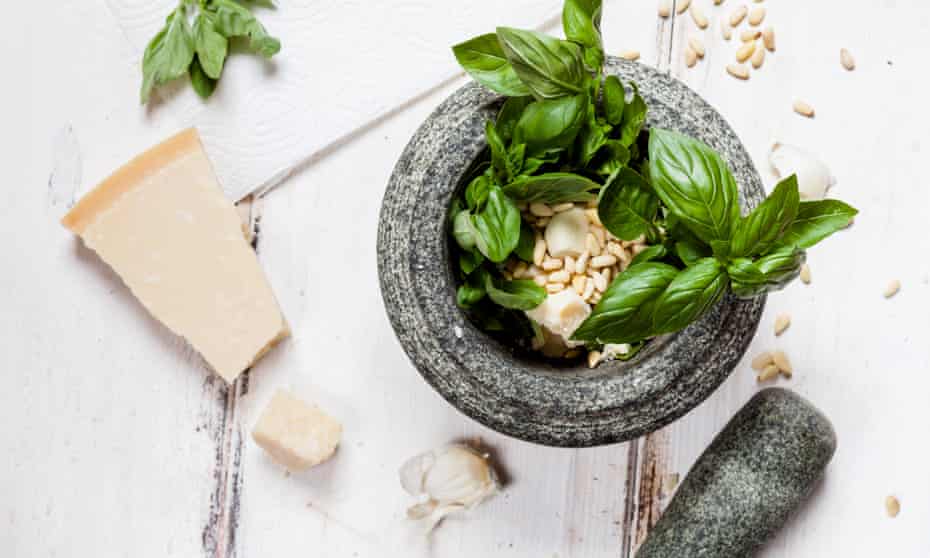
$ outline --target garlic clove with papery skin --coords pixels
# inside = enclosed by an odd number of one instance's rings
[[[800,196],[802,200],[820,200],[824,198],[828,189],[835,184],[835,180],[827,167],[820,159],[808,152],[795,146],[774,142],[769,155],[769,162],[779,179],[786,178],[793,174],[797,175]]]
[[[424,453],[408,460],[400,469],[401,484],[405,491],[423,500],[407,509],[408,518],[423,520],[426,531],[430,531],[448,514],[474,507],[498,491],[500,486],[496,475],[488,460],[488,456],[463,445],[451,445],[440,449]]]

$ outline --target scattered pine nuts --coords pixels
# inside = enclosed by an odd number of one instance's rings
[[[530,204],[529,209],[531,214],[537,217],[550,217],[555,214],[551,207],[543,203],[535,202]]]
[[[781,314],[776,317],[774,325],[774,331],[776,336],[780,336],[791,324],[791,318],[789,314]]]
[[[594,350],[588,353],[587,360],[588,366],[592,369],[596,367],[601,357],[601,352]]]
[[[542,274],[538,275],[533,278],[534,283],[539,286],[542,287],[546,286],[547,282],[547,276]]]
[[[763,6],[759,6],[754,8],[749,14],[748,23],[753,26],[758,26],[764,19],[766,15],[766,10]]]
[[[545,240],[542,235],[537,233],[536,241],[534,247],[533,260],[534,264],[538,267],[542,267],[546,255],[547,247]]]
[[[602,274],[596,273],[591,278],[593,282],[595,289],[600,292],[604,292],[608,286],[608,282]]]
[[[900,503],[898,499],[894,496],[887,496],[885,502],[885,506],[887,515],[892,518],[896,517],[900,512]]]
[[[565,256],[563,259],[564,264],[563,269],[568,270],[568,272],[573,273],[575,269],[576,265],[575,259],[571,256]]]
[[[581,254],[576,262],[575,267],[575,273],[582,274],[586,271],[588,262],[590,257],[590,252],[586,251]]]
[[[544,286],[549,294],[555,294],[564,290],[565,289],[565,285],[561,283],[548,283]]]
[[[692,18],[697,26],[702,29],[706,29],[710,23],[707,18],[704,14],[702,9],[696,4],[692,4],[690,10]]]
[[[754,69],[759,69],[763,64],[765,57],[765,49],[760,45],[758,45],[755,50],[750,60],[752,65]]]
[[[692,49],[690,45],[685,48],[684,57],[685,63],[687,67],[691,68],[696,64],[697,60],[697,56],[696,52]]]
[[[582,298],[589,302],[595,291],[595,286],[592,278],[587,278],[585,287],[584,292],[582,295]]]
[[[732,28],[724,22],[721,22],[721,26],[722,36],[724,40],[729,41],[732,36]]]
[[[691,3],[691,0],[680,0],[676,8],[676,13],[680,15],[684,13],[689,7]]]
[[[814,118],[815,114],[814,108],[809,104],[801,100],[795,100],[793,104],[793,110],[800,115],[810,118]]]
[[[745,30],[740,34],[740,38],[742,42],[747,42],[754,41],[761,36],[761,31],[755,30],[749,29],[751,30]]]
[[[576,275],[572,281],[572,285],[578,295],[583,295],[585,287],[587,282],[587,278],[583,275]]]
[[[604,254],[592,258],[589,265],[593,268],[598,269],[615,265],[617,263],[617,259],[615,256],[608,254]]]
[[[773,362],[780,372],[786,376],[784,377],[790,378],[793,372],[793,369],[789,360],[784,351],[780,350],[777,350],[772,353],[773,358]]]
[[[800,272],[800,280],[805,284],[811,284],[811,271],[809,266],[806,263],[802,265]]]
[[[762,33],[763,42],[767,50],[771,52],[775,52],[775,36],[773,27],[769,26],[764,29]]]
[[[840,51],[840,58],[842,66],[847,70],[851,71],[855,69],[855,61],[853,57],[847,49],[843,48]]]
[[[744,44],[736,51],[736,60],[741,63],[743,63],[751,57],[754,51],[756,46],[756,42],[749,42]]]
[[[563,266],[563,260],[549,257],[546,257],[543,262],[541,266],[543,270],[548,271],[560,270]]]
[[[764,351],[752,359],[751,364],[751,368],[759,372],[763,370],[769,365],[774,363],[773,355],[771,351]]]
[[[624,59],[631,61],[637,61],[640,57],[640,52],[636,50],[624,50],[619,53],[619,56]]]
[[[513,276],[518,279],[524,278],[526,273],[528,270],[528,266],[526,262],[521,261],[518,262],[513,271]]]
[[[699,58],[704,58],[705,54],[705,48],[703,43],[700,38],[694,36],[690,38],[688,43],[690,47],[695,53]]]
[[[548,225],[550,221],[550,217],[543,217],[536,219],[535,224],[538,228],[544,228]]]
[[[779,372],[779,368],[773,364],[769,364],[758,374],[757,379],[758,383],[766,382],[774,379],[778,376]]]
[[[731,64],[726,67],[727,72],[732,76],[738,79],[745,80],[749,80],[749,72],[748,68],[744,65],[740,64]]]
[[[607,267],[609,268],[603,268],[600,272],[600,274],[603,278],[606,283],[609,284],[611,279],[611,268]]]
[[[895,296],[900,290],[901,286],[901,282],[897,279],[890,282],[885,289],[883,294],[886,299]]]
[[[741,5],[741,6],[732,12],[730,16],[729,21],[731,27],[737,27],[741,23],[748,13],[748,9],[745,5]]]
[[[661,17],[666,18],[670,16],[671,12],[671,7],[670,0],[660,0],[658,8],[658,15]]]
[[[595,257],[601,254],[601,250],[600,245],[597,239],[593,233],[589,232],[586,238],[586,249],[590,256]]]
[[[603,249],[606,245],[606,233],[605,229],[600,226],[594,226],[591,230],[595,237],[597,241],[599,246]]]
[[[620,244],[614,241],[610,241],[607,245],[607,252],[615,257],[619,260],[623,260],[627,258],[626,253]]]
[[[598,227],[604,227],[599,217],[597,209],[586,209],[585,213],[587,217],[590,222]]]
[[[559,213],[567,211],[574,208],[574,203],[570,202],[566,202],[551,206],[551,208],[555,213]]]
[[[548,279],[548,283],[562,283],[564,284],[569,282],[571,278],[571,274],[566,270],[563,269],[549,274]]]

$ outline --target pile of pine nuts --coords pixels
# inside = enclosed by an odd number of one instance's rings
[[[538,203],[519,205],[523,219],[533,227],[535,238],[533,264],[513,259],[507,261],[504,276],[509,279],[531,279],[552,294],[571,288],[589,304],[597,305],[612,279],[626,269],[634,257],[648,247],[643,237],[630,241],[624,241],[617,238],[604,227],[597,214],[596,202],[585,204],[566,203],[553,205]],[[569,256],[555,258],[549,254],[544,237],[544,231],[552,216],[577,207],[584,209],[589,222],[585,251],[577,257]]]

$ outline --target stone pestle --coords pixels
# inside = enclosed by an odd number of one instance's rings
[[[836,450],[836,436],[830,421],[818,410],[797,394],[781,388],[769,388],[759,392],[736,414],[701,456],[682,483],[667,509],[636,554],[636,558],[746,558],[755,555],[811,493]]]

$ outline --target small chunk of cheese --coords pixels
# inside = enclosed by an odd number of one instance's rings
[[[556,214],[546,226],[544,234],[548,252],[552,257],[559,258],[567,256],[577,257],[586,250],[586,238],[589,228],[589,222],[584,210],[577,208]]]
[[[567,289],[554,294],[549,294],[542,304],[531,310],[526,311],[526,315],[553,335],[560,337],[567,347],[578,346],[578,342],[569,341],[574,332],[591,313],[591,307],[572,289]]]
[[[277,462],[289,470],[300,471],[321,463],[333,455],[340,441],[342,430],[341,424],[314,405],[306,403],[284,390],[278,390],[264,411],[252,432],[253,439]]]
[[[185,338],[226,381],[230,382],[289,332],[276,300],[251,247],[243,237],[240,219],[233,204],[224,196],[196,131],[190,128],[135,158],[82,198],[61,221],[114,269],[146,309],[175,333]]]

